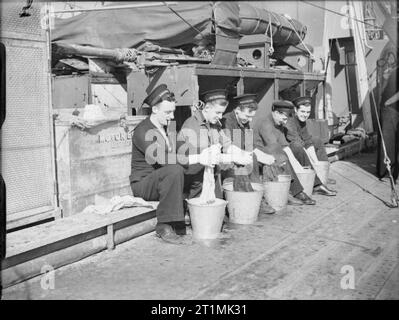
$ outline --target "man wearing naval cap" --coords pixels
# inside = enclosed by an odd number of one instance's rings
[[[189,241],[183,236],[186,234],[183,201],[183,195],[185,178],[183,165],[199,163],[203,165],[212,165],[212,152],[208,149],[202,150],[202,154],[193,154],[181,163],[177,163],[176,146],[171,137],[174,132],[167,132],[174,117],[175,103],[174,93],[170,92],[165,84],[161,84],[152,91],[144,101],[151,109],[151,115],[135,127],[132,139],[132,152],[130,181],[133,194],[148,201],[160,201],[156,211],[157,220],[156,235],[165,241],[177,244],[185,244]]]
[[[227,170],[223,172],[224,179],[229,179],[240,174],[248,175],[251,182],[260,182],[259,171],[259,167],[260,163],[267,165],[273,165],[275,162],[275,158],[271,155],[264,153],[258,149],[253,150],[253,138],[252,121],[256,113],[258,106],[256,99],[256,94],[243,94],[235,97],[233,99],[235,105],[233,110],[223,115],[222,123],[224,131],[228,137],[232,138],[232,143],[243,150],[250,151],[254,151],[253,162],[250,167],[238,168]],[[272,207],[268,205],[265,199],[263,199],[261,212],[269,214],[275,213],[275,211]]]
[[[302,166],[312,166],[312,163],[317,163],[320,161],[329,161],[321,139],[310,135],[307,128],[306,122],[310,115],[311,109],[311,97],[300,97],[293,100],[295,114],[287,120],[286,129],[287,127],[286,136],[287,140],[290,144],[290,148],[296,158]],[[321,182],[317,174],[316,175],[314,186],[313,193],[329,196],[335,196],[336,192],[325,185]]]
[[[178,154],[185,153],[189,155],[195,153],[199,153],[208,148],[219,147],[220,151],[218,158],[219,160],[215,171],[215,194],[217,198],[222,198],[223,195],[221,187],[220,174],[220,167],[228,163],[236,163],[244,165],[252,162],[252,156],[248,153],[233,145],[230,139],[223,133],[221,125],[221,121],[223,114],[228,106],[227,93],[226,89],[215,89],[204,92],[202,95],[203,104],[184,122],[181,130],[178,136],[178,141],[184,141],[184,145],[179,148]],[[191,184],[187,190],[187,198],[194,198],[200,195],[202,190],[203,178],[205,167],[201,164],[189,165],[186,175],[191,177],[187,180]]]
[[[292,101],[294,105],[294,116],[289,118],[286,125],[288,131],[286,137],[291,146],[294,144],[299,145],[304,148],[309,150],[312,154],[314,154],[319,161],[328,161],[328,157],[322,142],[320,138],[312,136],[309,132],[307,128],[307,119],[309,118],[311,110],[311,97],[299,97]]]
[[[278,164],[285,164],[284,171],[291,175],[292,180],[290,188],[289,203],[294,205],[299,204],[314,205],[315,201],[308,196],[303,190],[303,187],[294,171],[300,171],[302,167],[293,154],[285,137],[286,128],[285,125],[294,108],[292,103],[288,101],[275,101],[272,105],[272,112],[268,114],[263,114],[256,118],[254,122],[254,144],[256,148],[268,154],[271,154],[275,157]],[[269,168],[265,165],[264,171]]]

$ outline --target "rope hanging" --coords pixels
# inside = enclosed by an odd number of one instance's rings
[[[203,40],[205,38],[201,31],[194,26],[192,25],[177,12],[172,8],[165,2],[163,2],[166,7],[168,8],[175,14],[183,21],[187,24],[200,35]]]
[[[350,16],[340,13],[330,9],[324,8],[314,4],[307,1],[301,0],[301,2],[302,2],[309,5],[313,6],[322,10],[324,10],[347,18],[361,23],[369,26],[374,28],[375,26],[372,24],[368,23],[364,21],[359,20]]]
[[[289,17],[285,16],[287,20],[293,28],[294,31],[307,51],[310,57],[313,62],[317,60],[315,58],[314,56],[308,48],[299,34],[296,29],[293,23],[291,21],[293,20]]]
[[[377,106],[375,96],[370,84],[370,80],[369,82],[370,77],[368,77],[367,80],[368,90],[371,94],[373,100],[374,108],[373,108],[375,113],[382,145],[384,156],[384,163],[386,166],[388,172],[391,188],[391,202],[393,203],[389,204],[385,203],[388,207],[393,208],[395,208],[399,206],[399,198],[397,193],[396,193],[394,180],[392,175],[391,168],[391,161],[388,156],[386,149],[386,147],[379,115],[377,110]],[[361,45],[362,55],[366,56],[364,47],[362,46]],[[358,21],[357,19],[353,19],[353,20]]]
[[[399,206],[399,199],[398,195],[395,190],[394,181],[391,170],[391,161],[388,156],[387,154],[385,142],[379,117],[375,98],[373,90],[371,90],[369,81],[368,83],[369,87],[369,91],[370,91],[372,96],[376,118],[378,126],[379,133],[381,138],[381,142],[383,150],[384,156],[384,163],[386,166],[388,173],[390,181],[391,187],[391,198],[392,204],[388,207],[395,208]]]
[[[273,41],[272,25],[271,20],[271,15],[269,11],[269,22],[268,27],[266,31],[266,35],[268,30],[270,34],[269,38],[270,36],[270,47],[268,51],[269,51],[269,56],[272,56],[274,52]]]

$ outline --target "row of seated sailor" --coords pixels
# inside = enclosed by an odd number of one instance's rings
[[[162,83],[148,95],[143,102],[151,107],[151,114],[135,128],[132,138],[132,156],[130,182],[133,194],[148,201],[158,201],[156,235],[165,241],[178,244],[187,243],[186,220],[187,209],[184,200],[199,197],[209,186],[204,185],[204,174],[207,168],[211,168],[216,182],[209,187],[214,189],[214,193],[217,198],[223,198],[222,182],[241,175],[253,182],[274,181],[282,174],[291,176],[288,200],[288,205],[313,205],[317,202],[306,193],[297,175],[305,167],[315,166],[319,161],[329,161],[321,140],[312,137],[307,130],[306,121],[310,114],[311,105],[309,97],[300,97],[293,101],[275,101],[272,105],[270,114],[258,114],[254,117],[258,107],[255,94],[244,94],[234,98],[235,107],[231,112],[225,113],[229,103],[226,89],[218,89],[204,92],[202,96],[203,103],[183,124],[181,130],[177,133],[171,130],[176,106],[175,95]],[[320,178],[316,174],[313,193],[329,196],[333,196],[337,193],[321,182]],[[263,199],[262,212],[271,214],[276,211]]]

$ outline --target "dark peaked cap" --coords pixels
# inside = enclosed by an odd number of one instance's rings
[[[282,100],[278,100],[280,101],[274,101],[272,105],[272,111],[279,111],[287,114],[288,115],[293,112],[294,106],[290,101]]]
[[[145,103],[152,107],[153,106],[162,101],[163,96],[167,95],[171,95],[171,93],[167,87],[167,85],[165,84],[161,84],[154,89],[153,89],[151,93],[147,96],[143,102],[144,103]]]
[[[255,94],[243,94],[233,98],[234,100],[237,104],[237,106],[246,106],[254,104],[256,105],[257,104],[256,97],[257,99],[257,95]]]
[[[311,100],[313,100],[309,97],[299,97],[297,98],[292,101],[295,107],[298,108],[300,107],[298,106],[309,104],[311,105]]]
[[[223,89],[213,89],[215,90],[210,90],[205,92],[202,94],[203,98],[203,100],[205,103],[219,99],[222,99],[227,100],[227,90]]]

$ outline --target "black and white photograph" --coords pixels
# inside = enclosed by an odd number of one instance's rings
[[[398,6],[396,0],[196,1],[86,1],[0,0],[0,253],[1,257],[0,300],[107,300],[127,300],[144,301],[135,312],[138,318],[178,319],[226,316],[255,319],[252,301],[266,303],[277,300],[399,300],[399,186]]]

